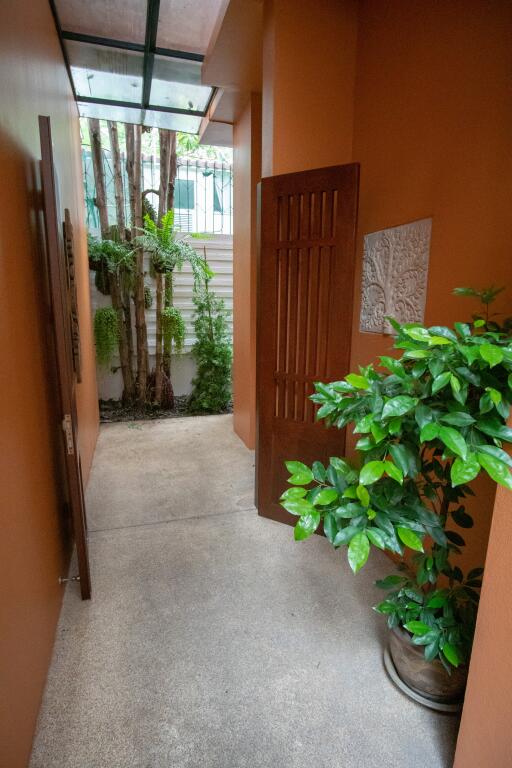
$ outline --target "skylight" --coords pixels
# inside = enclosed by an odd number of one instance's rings
[[[81,116],[107,119],[196,133],[212,99],[215,89],[201,84],[202,61],[221,6],[221,0],[203,0],[199,7],[186,0],[127,0],[50,0],[70,77]],[[183,47],[161,47],[164,43]]]

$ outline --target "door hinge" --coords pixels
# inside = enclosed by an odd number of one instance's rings
[[[65,414],[62,423],[62,428],[65,434],[66,446],[67,452],[70,456],[74,454],[74,443],[73,438],[72,419],[70,414]]]

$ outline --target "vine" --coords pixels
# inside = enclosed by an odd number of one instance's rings
[[[174,306],[167,306],[162,311],[162,327],[164,344],[170,345],[174,342],[174,352],[181,353],[183,349],[185,336],[185,322],[179,309]]]
[[[96,354],[97,360],[100,365],[109,366],[118,343],[120,329],[119,328],[119,317],[117,311],[112,307],[104,307],[96,310],[94,318],[94,333],[96,348]]]

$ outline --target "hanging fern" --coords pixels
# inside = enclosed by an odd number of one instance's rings
[[[96,357],[99,365],[108,366],[117,347],[119,336],[119,318],[115,309],[111,307],[104,307],[96,310],[94,318],[94,333],[96,348]]]
[[[174,341],[174,352],[181,353],[183,349],[185,336],[185,322],[181,313],[175,306],[170,306],[163,309],[162,314],[162,328],[164,344],[169,344]]]

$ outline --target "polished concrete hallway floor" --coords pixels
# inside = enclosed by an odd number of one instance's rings
[[[372,581],[390,569],[384,557],[374,557],[358,576],[352,576],[344,556],[319,537],[295,544],[291,528],[258,517],[252,507],[253,456],[232,433],[230,416],[222,416],[102,426],[88,493],[93,601],[81,603],[76,585],[68,584],[30,768],[450,768],[457,725],[456,718],[437,715],[408,700],[390,684],[382,665],[383,621],[370,608],[379,596]]]

